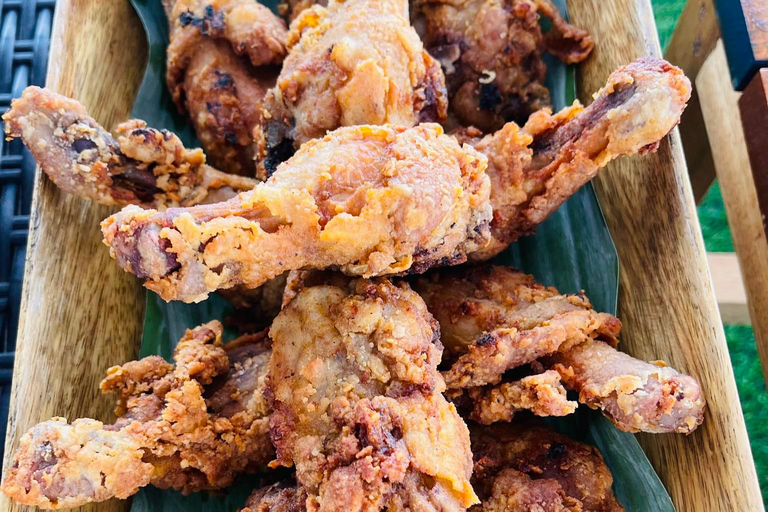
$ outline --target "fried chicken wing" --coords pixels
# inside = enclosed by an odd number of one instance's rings
[[[705,402],[698,381],[671,368],[640,361],[615,349],[621,325],[613,315],[595,312],[584,294],[560,295],[556,289],[538,284],[530,276],[506,267],[483,266],[439,272],[417,280],[414,285],[441,326],[442,339],[457,359],[444,375],[449,388],[471,388],[500,382],[505,371],[536,360],[559,373],[566,386],[579,392],[579,401],[601,411],[621,430],[630,431],[691,433],[703,420]],[[494,400],[499,400],[504,391],[498,390],[478,403],[477,419],[496,416]]]
[[[188,113],[199,139],[214,166],[226,172],[242,175],[255,175],[256,146],[252,132],[262,120],[261,115],[262,103],[267,90],[274,85],[279,65],[286,53],[285,42],[287,34],[285,23],[267,8],[254,0],[179,0],[165,4],[170,26],[170,43],[167,54],[167,84],[180,111]]]
[[[441,355],[438,326],[422,301],[404,282],[397,287],[387,280],[353,280],[337,275],[329,284],[302,288],[280,314],[269,331],[274,345],[268,380],[274,401],[270,427],[279,465],[295,465],[298,483],[306,489],[308,511],[462,511],[478,501],[468,481],[472,472],[468,430],[453,406],[441,394],[445,386],[437,368]]]
[[[57,418],[37,425],[24,436],[0,488],[7,496],[18,503],[46,508],[68,508],[115,497],[127,498],[149,483],[161,488],[172,488],[187,493],[204,489],[218,489],[228,486],[239,473],[265,470],[274,453],[268,434],[268,406],[263,395],[270,351],[264,334],[244,337],[224,347],[220,344],[221,324],[212,322],[187,332],[174,351],[175,367],[156,355],[111,368],[101,385],[102,390],[118,394],[117,421],[113,426],[89,419],[77,419],[69,426],[63,418]]]
[[[293,482],[287,483],[281,482],[255,490],[246,501],[245,507],[239,512],[306,512],[306,492],[300,487]]]
[[[538,416],[566,416],[576,411],[577,402],[567,400],[566,391],[562,384],[560,374],[552,369],[539,374],[528,376],[516,381],[503,383],[496,387],[486,388],[471,388],[468,393],[473,403],[473,408],[470,415],[470,419],[486,425],[496,422],[509,422],[518,411],[527,410]]]
[[[529,363],[559,350],[579,344],[594,337],[615,343],[621,327],[619,320],[611,314],[595,312],[584,294],[562,295],[555,289],[536,283],[533,277],[506,267],[494,266],[481,266],[437,271],[416,281],[414,285],[441,326],[442,341],[455,361],[445,375],[448,388],[468,388],[498,383],[507,370]]]
[[[26,89],[20,98],[13,100],[10,110],[3,115],[6,137],[20,137],[43,170],[59,188],[69,193],[108,205],[138,204],[142,206],[162,209],[172,206],[189,206],[214,198],[227,198],[240,191],[251,190],[257,181],[220,172],[205,163],[205,156],[200,149],[186,149],[176,135],[166,131],[148,128],[143,121],[135,120],[123,123],[117,127],[117,140],[91,117],[80,103],[45,89],[32,86]]]
[[[484,260],[496,255],[521,236],[529,234],[573,194],[610,162],[617,158],[655,150],[663,137],[677,125],[691,93],[690,83],[681,70],[660,59],[642,58],[613,72],[590,105],[584,108],[577,103],[553,115],[547,110],[535,112],[521,130],[515,123],[509,123],[496,133],[480,139],[460,137],[490,158],[487,171],[492,183],[491,200],[494,212],[492,227],[493,243],[471,257],[476,260]]]
[[[124,269],[149,280],[147,286],[167,300],[200,301],[211,291],[240,284],[252,288],[290,269],[336,268],[353,275],[371,276],[422,271],[432,265],[464,261],[467,254],[487,244],[490,217],[489,184],[484,172],[485,158],[468,146],[460,147],[454,138],[444,135],[439,125],[427,124],[412,128],[363,126],[342,128],[306,144],[266,182],[226,203],[187,209],[170,209],[162,213],[130,207],[104,221],[102,228],[112,254]]]
[[[260,136],[264,149],[264,173],[269,176],[281,161],[279,156],[290,155],[291,146],[296,149],[308,140],[321,137],[340,126],[392,124],[409,127],[421,122],[438,121],[445,117],[447,102],[443,77],[439,64],[429,56],[409,22],[407,0],[333,0],[327,8],[317,5],[303,11],[291,25],[288,40],[289,52],[275,86],[268,94],[264,104],[268,121]]]
[[[600,341],[592,340],[551,356],[552,367],[559,372],[567,386],[579,392],[579,401],[595,409],[599,409],[621,430],[632,432],[666,433],[673,432],[689,434],[703,422],[705,401],[698,383],[693,377],[682,374],[660,362],[655,364],[638,360]]]
[[[550,94],[544,83],[546,76],[546,65],[542,57],[546,50],[568,64],[584,61],[595,45],[587,32],[566,23],[550,0],[416,0],[416,9],[423,18],[425,46],[430,53],[441,62],[445,73],[450,102],[450,111],[462,124],[475,126],[486,132],[492,132],[501,128],[505,122],[513,121],[522,124],[534,112],[550,106]],[[544,35],[539,23],[541,14],[552,22],[552,29]]]
[[[470,425],[471,440],[474,457],[474,474],[472,480],[483,504],[472,508],[471,512],[527,512],[531,511],[550,512],[620,512],[624,510],[614,496],[611,487],[613,479],[597,448],[575,441],[534,422],[515,422],[488,427]]]

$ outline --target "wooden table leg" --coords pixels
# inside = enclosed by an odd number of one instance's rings
[[[720,35],[716,12],[712,0],[689,0],[678,22],[665,52],[665,58],[682,69],[693,82],[702,65],[714,47]],[[698,90],[694,87],[691,99],[681,119],[680,131],[694,196],[697,203],[701,201],[715,178],[714,162],[702,116]]]
[[[736,252],[739,259],[748,300],[748,306],[764,375],[768,380],[768,278],[768,243],[758,202],[758,197],[752,173],[738,106],[740,93],[733,90],[724,49],[720,42],[703,67],[696,81],[702,100],[702,111],[712,146],[714,160]]]

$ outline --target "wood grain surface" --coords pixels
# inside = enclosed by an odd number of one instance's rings
[[[756,73],[745,89],[738,100],[738,109],[741,115],[742,126],[748,152],[759,205],[763,218],[763,225],[768,233],[768,191],[768,160],[765,155],[768,147],[768,69],[764,68]]]
[[[700,68],[713,49],[720,36],[716,10],[712,0],[688,0],[665,51],[664,58],[681,68],[693,82]],[[711,151],[702,117],[698,91],[694,86],[691,100],[681,119],[680,133],[694,196],[697,203],[703,198],[715,178],[715,170]]]
[[[690,436],[668,435],[644,435],[639,438],[654,467],[667,487],[679,511],[759,511],[764,510],[728,352],[706,261],[706,256],[679,136],[676,130],[661,143],[658,153],[618,161],[598,176],[595,183],[599,199],[619,253],[621,276],[620,280],[619,315],[624,325],[622,343],[624,350],[643,359],[664,359],[678,369],[693,374],[700,380],[709,404],[704,424]],[[643,55],[661,55],[650,0],[573,0],[568,2],[572,21],[578,26],[588,28],[596,41],[596,53],[581,66],[579,76],[580,96],[586,100],[602,84],[613,69]]]
[[[705,64],[697,80],[698,86],[707,99],[701,104],[710,137],[718,176],[736,253],[743,273],[749,310],[764,376],[768,380],[768,283],[768,243],[758,202],[757,194],[738,106],[739,94],[732,89],[724,50],[721,43]],[[756,130],[766,130],[764,125],[751,127]]]
[[[97,386],[108,367],[135,358],[140,340],[145,294],[137,280],[117,267],[102,242],[98,223],[110,213],[110,209],[61,193],[43,174],[38,172],[33,199],[7,438],[4,453],[12,455],[20,435],[37,422],[56,416],[69,418],[90,417],[106,421],[113,421],[114,397],[102,397]],[[82,101],[97,120],[108,127],[127,118],[145,66],[146,42],[139,22],[127,1],[58,0],[50,51],[47,87]],[[80,509],[107,512],[127,510],[128,503],[115,500]],[[0,494],[0,511],[34,510],[14,505]],[[3,459],[6,466],[11,460],[10,456]]]

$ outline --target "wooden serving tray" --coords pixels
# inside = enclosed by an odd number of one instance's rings
[[[693,435],[642,435],[639,440],[680,511],[761,511],[763,506],[720,318],[718,312],[678,131],[663,141],[657,154],[620,160],[596,178],[596,189],[621,260],[620,318],[623,322],[623,348],[642,359],[663,359],[700,380],[709,404],[704,424]],[[145,292],[137,279],[119,269],[102,243],[98,224],[111,210],[62,193],[39,172],[34,194],[6,448],[6,466],[19,438],[31,425],[57,415],[72,419],[85,416],[111,422],[113,399],[100,396],[97,387],[107,367],[133,359],[137,353],[141,336]],[[109,128],[127,118],[143,73],[147,51],[144,33],[128,0],[59,0],[54,23],[47,86],[82,101],[97,120]],[[661,55],[649,0],[570,0],[567,5],[574,25],[587,28],[596,40],[596,51],[579,70],[579,96],[587,103],[612,70],[642,55]],[[111,501],[79,509],[106,511],[128,510],[128,502]],[[27,511],[0,496],[2,510]]]

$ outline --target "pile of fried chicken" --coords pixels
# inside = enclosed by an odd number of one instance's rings
[[[554,432],[536,417],[569,415],[583,402],[626,432],[691,433],[703,420],[705,401],[697,380],[659,362],[642,362],[616,349],[622,323],[613,315],[595,311],[585,293],[563,294],[514,269],[487,263],[518,238],[528,234],[613,159],[653,151],[678,122],[692,89],[682,72],[661,59],[642,58],[613,72],[588,107],[577,102],[553,115],[545,79],[545,51],[567,63],[584,61],[594,46],[589,34],[567,23],[548,0],[331,0],[328,4],[290,0],[279,9],[291,25],[254,0],[162,0],[170,28],[166,78],[177,108],[187,113],[204,149],[188,149],[176,135],[133,119],[118,126],[114,135],[99,125],[77,101],[30,86],[3,117],[7,137],[20,137],[46,173],[64,192],[123,209],[102,222],[104,240],[116,262],[166,300],[200,302],[217,290],[239,307],[259,312],[262,328],[223,344],[221,318],[187,331],[175,349],[173,365],[156,355],[109,369],[100,389],[117,394],[116,423],[52,418],[24,434],[0,490],[18,503],[56,509],[130,496],[146,485],[192,492],[226,489],[242,473],[259,473],[270,485],[254,490],[242,512],[419,511],[623,511],[612,491],[613,479],[597,449]],[[552,21],[546,33],[539,23],[542,16]]]

